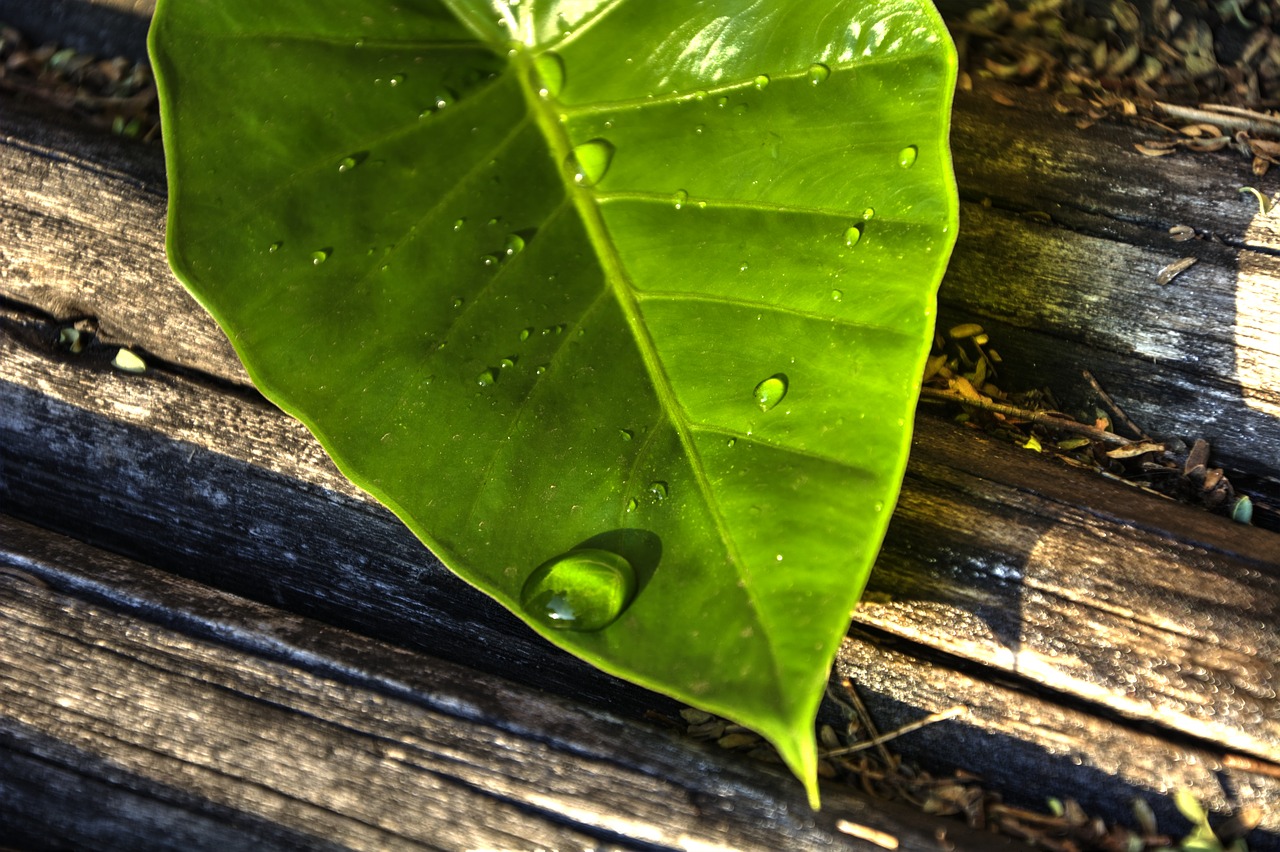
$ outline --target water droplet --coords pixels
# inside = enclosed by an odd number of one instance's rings
[[[770,78],[766,75],[761,74],[755,77],[753,83],[756,89],[761,90],[766,89],[770,82]]]
[[[694,97],[696,101],[705,101],[708,96],[708,92],[704,90],[699,90],[695,92]]]
[[[844,239],[847,246],[852,247],[856,246],[859,242],[862,236],[862,224],[850,226],[844,233]]]
[[[390,77],[387,81],[390,87],[395,87],[401,84],[405,79],[403,74],[397,74]]]
[[[313,265],[319,265],[325,262],[330,256],[332,250],[326,249],[314,251],[311,256]]]
[[[462,307],[465,301],[459,297],[453,300],[452,305],[453,308],[457,309]]]
[[[700,135],[704,133],[705,129],[705,126],[701,124],[695,126],[694,131],[696,135]]]
[[[733,111],[735,116],[742,116],[747,113],[749,108],[747,104],[740,104],[735,107]]]
[[[465,227],[466,221],[463,217],[455,220],[452,227],[455,232],[460,231]]]
[[[483,387],[489,387],[496,383],[496,375],[492,369],[486,369],[477,376],[477,380],[478,384]]]
[[[833,289],[831,292],[831,296],[832,300],[837,302],[842,301],[843,295],[843,291],[839,289]]]
[[[500,367],[504,369],[508,368],[512,368],[516,365],[518,358],[514,355],[505,357],[500,360]]]
[[[342,159],[339,164],[338,169],[341,174],[355,169],[359,162],[359,160],[354,156],[349,156]]]
[[[669,489],[667,483],[662,481],[654,481],[649,484],[648,489],[650,494],[656,501],[660,502],[666,499],[669,494]]]
[[[273,243],[268,247],[268,253],[276,253],[282,247],[283,243],[282,241],[277,241]]]
[[[673,196],[675,209],[678,210],[682,209],[683,205],[688,202],[688,193],[684,190],[678,190]]]
[[[630,430],[626,429],[621,429],[620,434],[622,440],[626,441],[630,441],[634,438],[634,433]]]
[[[441,91],[434,96],[434,109],[437,111],[443,110],[455,102],[455,98],[453,94],[447,91]]]
[[[608,626],[620,616],[635,595],[636,579],[630,563],[620,555],[605,550],[583,549],[570,552],[545,563],[534,571],[525,583],[521,593],[521,605],[530,616],[549,627],[579,631],[596,631]]]
[[[727,446],[731,448],[736,445],[736,438],[729,438],[727,441]]]
[[[863,212],[863,217],[865,220],[869,220],[873,218],[875,214],[875,210],[871,207],[867,207]]]
[[[723,108],[727,106],[729,102],[728,96],[721,96],[717,97],[716,102],[717,106]]]
[[[535,368],[535,374],[540,376],[544,374],[547,369],[547,365],[539,365],[539,366]]]
[[[831,72],[829,67],[820,63],[816,63],[809,66],[807,73],[807,78],[812,85],[818,85],[825,81],[829,78]]]
[[[485,255],[481,257],[482,264],[486,267],[493,267],[498,265],[499,261],[497,257],[492,255]]]
[[[879,512],[883,511],[884,507],[884,503],[881,501],[876,501],[874,504],[874,511]]]
[[[627,505],[626,511],[629,512],[635,511],[638,506],[637,500],[633,499],[629,499]]]
[[[546,98],[557,97],[561,92],[565,79],[565,71],[563,61],[559,55],[554,52],[549,51],[536,57],[534,61],[534,65],[541,85],[539,91],[540,96]]]
[[[778,405],[788,392],[788,380],[781,374],[776,374],[759,383],[754,389],[753,394],[756,401],[762,411],[769,411]]]
[[[566,162],[566,166],[576,183],[583,186],[593,186],[601,180],[608,170],[615,150],[613,145],[604,139],[595,139],[576,146]]]
[[[526,244],[524,239],[517,234],[513,234],[508,235],[504,244],[504,254],[508,257],[514,256],[524,249]]]
[[[519,340],[523,342],[529,339],[533,331],[533,328],[525,328],[520,331],[519,336]]]
[[[910,168],[915,164],[918,154],[918,148],[914,145],[910,145],[901,149],[898,153],[898,164],[903,168]]]

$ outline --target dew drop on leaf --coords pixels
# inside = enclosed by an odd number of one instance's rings
[[[828,79],[830,75],[830,68],[820,63],[816,63],[809,66],[807,73],[807,78],[810,84],[817,86]]]
[[[516,234],[510,234],[506,239],[504,246],[504,254],[508,257],[514,256],[524,249],[526,244],[524,239],[520,236]]]
[[[721,96],[717,97],[716,102],[717,106],[723,108],[727,106],[729,102],[728,96]]]
[[[325,262],[330,257],[331,251],[327,249],[314,251],[311,256],[313,265],[319,265]]]
[[[525,582],[521,594],[521,606],[529,616],[542,624],[553,628],[580,631],[597,631],[614,622],[627,607],[635,593],[636,583],[634,570],[628,561],[616,553],[594,549],[584,549],[569,552],[538,567]]]
[[[626,511],[631,512],[635,511],[638,505],[637,501],[634,499],[629,499],[627,505]]]
[[[778,405],[785,396],[788,390],[788,382],[783,374],[777,374],[762,381],[754,389],[754,398],[762,411],[769,411]]]
[[[277,241],[273,243],[268,247],[268,253],[276,253],[282,247],[283,243],[282,241]]]
[[[918,154],[918,148],[914,145],[910,145],[901,149],[898,154],[898,164],[903,168],[910,168],[915,164]]]
[[[540,85],[539,96],[546,98],[553,98],[559,95],[563,87],[565,79],[565,71],[563,61],[557,53],[548,51],[536,57],[534,63]]]
[[[533,333],[533,329],[531,327],[522,329],[519,334],[519,340],[523,342],[524,341],[528,340],[532,333]]]
[[[847,246],[852,247],[856,246],[860,240],[862,235],[862,227],[860,224],[849,227],[844,233],[844,239]]]
[[[620,430],[620,435],[623,441],[630,441],[634,438],[634,434],[631,430],[625,429]]]
[[[452,227],[455,232],[460,231],[465,227],[466,219],[460,218],[455,220]]]
[[[454,101],[454,96],[446,90],[436,94],[434,101],[434,107],[436,111],[442,110],[451,105]]]
[[[594,139],[575,147],[565,163],[575,183],[584,186],[592,186],[599,182],[607,172],[615,151],[614,146],[604,139]]]
[[[499,264],[498,258],[493,255],[485,255],[481,257],[482,264],[486,267],[493,267]]]
[[[832,300],[837,302],[842,301],[843,295],[843,291],[839,289],[833,289],[831,292],[831,296]]]
[[[338,170],[341,174],[355,169],[359,162],[354,156],[349,156],[342,159],[339,164]]]
[[[649,484],[648,489],[650,494],[656,501],[660,502],[666,499],[669,495],[669,491],[667,483],[662,481],[654,481]]]
[[[388,80],[388,84],[392,87],[395,87],[401,84],[404,80],[404,75],[402,74],[392,75]]]
[[[765,89],[770,84],[770,78],[766,75],[761,75],[755,76],[753,83],[756,89],[761,90]]]
[[[502,358],[499,363],[502,369],[512,368],[516,365],[518,358],[514,355]]]
[[[673,196],[675,209],[680,210],[687,202],[689,197],[687,191],[683,190],[677,190]]]
[[[477,383],[483,387],[489,387],[496,383],[496,377],[494,371],[491,369],[486,369],[477,376]]]
[[[873,218],[875,214],[875,210],[871,207],[867,207],[863,212],[863,219],[869,220]]]

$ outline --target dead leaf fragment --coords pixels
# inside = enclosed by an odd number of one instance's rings
[[[1191,257],[1184,257],[1165,266],[1158,271],[1156,278],[1156,283],[1161,286],[1169,284],[1173,279],[1197,262],[1197,258]]]

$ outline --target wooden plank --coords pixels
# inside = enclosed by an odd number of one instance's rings
[[[3,837],[98,848],[337,848],[364,849],[875,849],[849,834],[848,823],[891,835],[904,850],[937,849],[940,834],[961,850],[1011,848],[1010,843],[841,788],[827,786],[821,813],[808,810],[802,789],[781,769],[609,715],[202,587],[0,517],[0,622],[7,640],[0,646],[0,763]],[[50,789],[67,810],[52,814],[44,807],[13,808],[11,796],[32,796],[32,787]],[[106,791],[117,811],[74,795],[83,790]]]

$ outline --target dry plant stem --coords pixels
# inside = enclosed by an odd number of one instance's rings
[[[851,680],[847,677],[842,679],[841,684],[850,700],[851,705],[859,717],[861,723],[872,738],[865,745],[879,745],[879,751],[886,767],[890,767],[894,765],[891,755],[883,746],[881,737],[869,713],[862,702]],[[832,756],[838,752],[832,752],[826,756]]]
[[[1097,381],[1090,371],[1086,369],[1081,372],[1102,401],[1112,412],[1120,422],[1136,436],[1143,441],[1151,441],[1150,436],[1129,418]]]
[[[1101,441],[1122,446],[1132,445],[1134,441],[1101,429],[1057,416],[1020,408],[990,400],[979,400],[968,398],[954,392],[931,388],[922,388],[921,397],[954,403],[1044,425],[1052,428],[1083,435]]]
[[[1280,133],[1280,120],[1265,114],[1237,108],[1214,107],[1210,108],[1199,108],[1183,106],[1156,101],[1155,106],[1163,112],[1173,117],[1201,123],[1213,124],[1221,127],[1270,134]]]
[[[964,705],[956,705],[945,710],[937,712],[888,733],[876,736],[870,740],[850,746],[825,752],[820,756],[829,758],[843,756],[874,747],[881,747],[886,742],[908,733],[918,730],[931,724],[967,714],[969,708]]]

